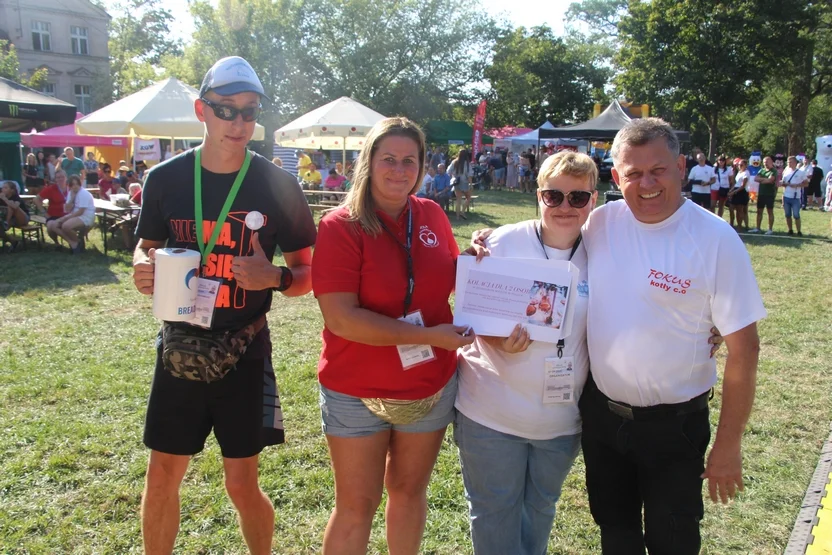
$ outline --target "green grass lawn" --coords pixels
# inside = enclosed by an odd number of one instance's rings
[[[154,355],[153,342],[158,326],[151,315],[151,302],[133,289],[128,253],[113,250],[107,259],[100,252],[100,237],[93,231],[87,253],[73,257],[45,247],[0,256],[0,553],[140,553],[139,506],[147,453],[140,441]],[[832,330],[830,214],[804,212],[804,239],[752,236],[745,238],[770,316],[760,326],[762,345],[757,400],[744,443],[746,491],[729,507],[706,505],[703,553],[782,553],[832,418]],[[287,429],[287,444],[266,450],[260,461],[263,487],[276,506],[275,553],[318,553],[334,495],[325,442],[320,430],[315,369],[320,347],[321,318],[312,295],[290,300],[277,295],[269,318]],[[206,451],[195,458],[182,489],[183,517],[177,553],[244,553],[233,510],[222,487],[220,454],[212,438]],[[423,553],[471,554],[467,515],[456,450],[446,438],[429,490],[429,513]],[[599,553],[599,534],[590,517],[584,487],[584,470],[580,456],[566,482],[550,544],[551,553]],[[459,245],[467,245],[472,230],[534,217],[533,196],[504,192],[484,192],[463,226],[452,220]],[[386,553],[381,512],[371,538],[371,553]],[[716,421],[721,398],[718,391],[713,401],[712,421]],[[775,229],[784,232],[785,224],[778,205]]]

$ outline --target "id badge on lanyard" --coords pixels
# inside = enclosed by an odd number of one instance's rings
[[[575,399],[575,376],[574,361],[573,357],[547,357],[544,361],[544,367],[545,377],[544,381],[543,404],[562,403],[572,403]]]
[[[201,268],[205,266],[218,238],[234,200],[247,173],[251,162],[251,154],[247,149],[245,159],[233,183],[213,228],[211,235],[206,243],[204,235],[204,226],[202,196],[201,147],[195,150],[194,183],[195,201],[194,205],[197,246],[202,256],[201,261]],[[210,330],[216,309],[216,300],[222,280],[210,279],[199,277],[198,282],[198,289],[196,307],[196,317],[192,323]]]

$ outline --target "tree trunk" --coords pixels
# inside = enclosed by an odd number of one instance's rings
[[[715,110],[706,116],[706,123],[709,128],[709,138],[708,159],[712,161],[717,153],[718,128],[719,118],[719,112]]]
[[[806,122],[811,94],[812,75],[814,56],[814,41],[809,40],[799,67],[799,72],[795,77],[791,89],[791,121],[788,140],[788,155],[792,156],[805,152],[805,144]]]

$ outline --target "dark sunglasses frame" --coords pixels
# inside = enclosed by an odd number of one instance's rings
[[[544,204],[549,207],[555,208],[561,205],[566,198],[569,205],[574,208],[583,208],[588,204],[594,192],[577,190],[565,194],[561,191],[556,189],[540,189],[539,191]]]
[[[244,122],[251,122],[256,121],[260,114],[262,105],[240,109],[230,106],[215,103],[204,98],[199,98],[204,104],[212,109],[215,116],[220,119],[226,121],[232,121],[236,120],[237,116],[241,115]]]

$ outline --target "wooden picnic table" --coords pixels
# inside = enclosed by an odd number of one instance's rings
[[[140,210],[140,206],[131,203],[130,207],[119,206],[109,201],[97,198],[94,198],[94,204],[98,218],[98,225],[102,235],[102,240],[104,247],[104,254],[106,255],[108,251],[107,244],[107,233],[115,229],[124,225],[135,225]]]

